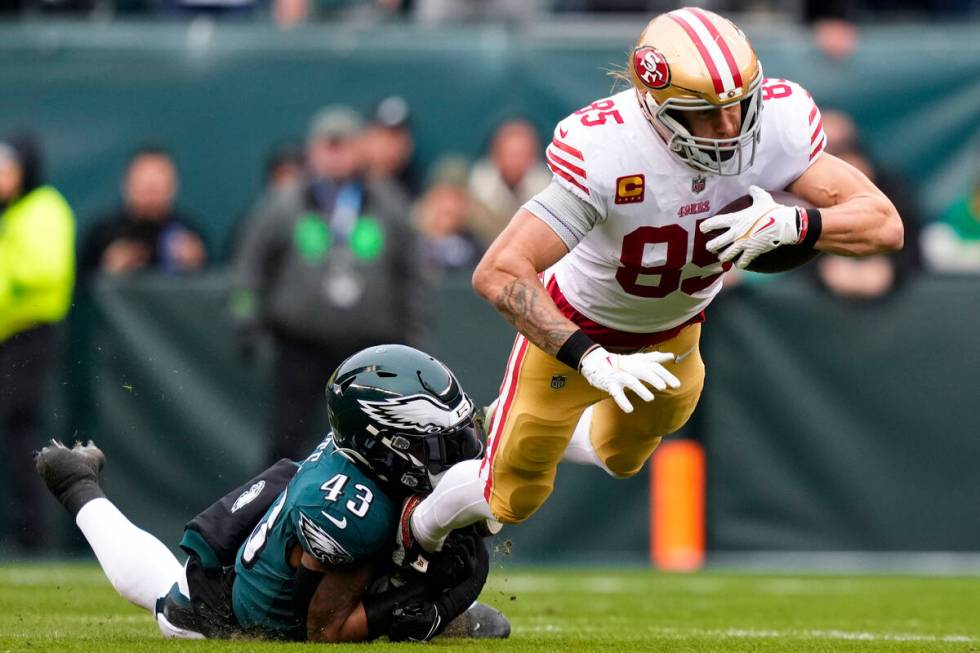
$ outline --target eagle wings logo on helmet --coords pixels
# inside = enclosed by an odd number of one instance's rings
[[[447,429],[455,426],[472,412],[472,402],[464,395],[462,401],[455,407],[451,407],[425,395],[417,394],[379,401],[358,400],[358,402],[366,414],[379,424],[399,430],[420,433],[431,433]]]

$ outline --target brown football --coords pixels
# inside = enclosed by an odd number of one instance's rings
[[[775,273],[784,272],[798,267],[807,263],[816,257],[820,252],[815,249],[802,247],[798,245],[782,245],[755,258],[746,269],[751,271],[763,273]],[[791,193],[783,191],[769,191],[774,200],[781,204],[813,208],[811,204]],[[741,210],[751,205],[752,199],[750,195],[746,194],[734,200],[720,210],[715,214],[726,214]],[[708,233],[709,239],[721,232]]]

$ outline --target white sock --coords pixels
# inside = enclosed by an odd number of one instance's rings
[[[563,455],[563,461],[587,465],[603,466],[597,455],[591,441],[590,434],[590,426],[594,410],[594,406],[590,406],[582,413],[567,447]]]
[[[183,567],[165,545],[152,535],[132,524],[108,499],[98,498],[87,503],[77,512],[76,523],[89,543],[109,581],[120,595],[131,602],[152,612],[155,608],[156,600],[168,592],[174,583],[178,583],[182,592],[188,594],[186,579]]]
[[[622,478],[607,467],[599,457],[592,443],[590,433],[591,423],[594,410],[594,406],[589,406],[582,414],[576,426],[572,436],[562,458],[563,462],[570,462],[579,464],[596,466],[615,478]]]
[[[467,460],[452,466],[444,475],[432,493],[417,506],[411,518],[411,527],[413,535],[423,548],[429,551],[438,551],[451,531],[477,522],[482,519],[492,518],[488,503],[484,497],[485,484],[480,478],[479,470],[482,460]]]

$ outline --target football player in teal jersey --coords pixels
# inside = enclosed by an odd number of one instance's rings
[[[189,557],[183,566],[159,540],[129,522],[104,495],[99,482],[105,456],[93,443],[68,448],[54,441],[35,455],[37,468],[49,488],[75,518],[113,586],[124,598],[153,612],[165,637],[218,638],[243,634],[284,640],[363,641],[385,635],[394,640],[427,640],[447,630],[458,636],[507,637],[510,625],[497,610],[475,602],[489,570],[487,549],[475,528],[457,531],[439,554],[418,560],[410,567],[392,565],[392,548],[403,503],[431,491],[445,470],[459,461],[481,457],[484,450],[472,403],[448,367],[423,352],[399,344],[368,348],[350,357],[334,373],[327,385],[327,404],[331,433],[302,463],[283,460],[205,509],[188,524],[180,544]]]

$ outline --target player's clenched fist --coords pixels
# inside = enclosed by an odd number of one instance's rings
[[[596,347],[581,359],[580,372],[591,385],[610,394],[624,412],[631,413],[634,408],[625,395],[625,390],[630,389],[645,401],[653,401],[654,395],[644,384],[648,384],[658,390],[663,391],[668,387],[676,389],[680,386],[680,381],[664,367],[663,363],[674,362],[676,355],[665,352],[658,352],[627,354],[613,354],[601,347]]]
[[[721,262],[734,261],[737,267],[744,269],[759,255],[783,245],[798,244],[801,239],[801,225],[799,209],[794,206],[788,206],[776,203],[768,192],[756,186],[750,186],[750,192],[753,202],[751,206],[733,213],[717,215],[702,222],[700,229],[706,234],[718,229],[726,230],[706,244],[708,250],[719,255]]]

